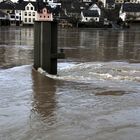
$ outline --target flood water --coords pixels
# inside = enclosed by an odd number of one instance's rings
[[[0,140],[133,140],[140,140],[140,62],[140,27],[134,27],[128,30],[96,29],[58,29],[58,47],[64,49],[66,55],[66,59],[58,61],[58,75],[54,76],[47,74],[41,74],[32,69],[33,61],[33,28],[7,27],[0,27]]]

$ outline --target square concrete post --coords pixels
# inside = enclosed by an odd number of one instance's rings
[[[57,22],[49,21],[36,21],[34,27],[34,68],[37,69],[40,67],[48,73],[51,74],[57,74]]]

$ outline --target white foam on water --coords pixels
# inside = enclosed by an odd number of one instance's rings
[[[95,83],[95,81],[109,81],[113,82],[117,81],[119,82],[130,81],[140,83],[140,64],[136,63],[137,64],[132,64],[124,62],[95,62],[77,63],[66,62],[64,63],[58,63],[58,75],[53,75],[46,73],[43,69],[39,68],[38,71],[43,74],[49,77],[54,79],[71,81],[91,83]],[[26,70],[24,69],[31,69],[32,66],[30,65],[26,65],[22,66],[19,66],[3,70],[2,68],[0,71],[1,73],[21,71],[21,72]]]
[[[44,75],[48,77],[56,80],[60,80],[74,82],[89,84],[92,84],[96,86],[113,88],[115,87],[116,88],[130,90],[136,89],[139,93],[140,91],[140,64],[132,64],[124,62],[95,62],[77,63],[66,62],[64,63],[58,63],[58,75],[53,75],[46,73],[43,69],[39,68],[38,71]],[[6,75],[12,75],[16,73],[17,72],[25,73],[29,74],[28,73],[32,67],[31,65],[23,65],[25,66],[20,66],[3,70],[0,70],[1,80],[8,80],[10,79],[6,79]],[[5,77],[4,75],[5,73]]]
[[[103,87],[114,88],[122,90],[131,91],[131,90],[135,91],[140,92],[140,64],[132,64],[124,62],[87,62],[85,63],[59,63],[58,66],[58,75],[51,75],[47,73],[40,68],[38,71],[43,74],[50,78],[58,80],[62,80],[67,81],[92,84],[96,86]]]
[[[50,75],[40,68],[37,70],[41,73],[49,77],[50,78],[61,80],[63,80],[89,83],[95,83],[101,81],[120,82],[140,82],[140,64],[132,64],[120,62],[109,62],[105,63],[101,62],[90,62],[86,63],[78,63],[80,64],[74,63],[59,63],[58,66],[58,75]]]

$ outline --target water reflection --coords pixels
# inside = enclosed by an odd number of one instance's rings
[[[33,46],[33,28],[29,28],[17,27],[1,27],[0,30],[0,46],[1,44],[4,45],[22,45],[27,46],[25,45],[32,46]]]
[[[51,120],[49,119],[54,119],[54,112],[56,108],[56,101],[55,97],[56,87],[56,81],[52,79],[50,79],[44,76],[33,70],[32,72],[33,88],[33,98],[32,109],[33,107],[32,111],[35,113],[38,113],[42,118],[44,120],[49,122],[49,123],[53,121],[55,120]]]
[[[59,37],[59,46],[60,46],[66,49],[65,50],[67,58],[78,61],[105,61],[119,60],[128,61],[137,61],[140,59],[139,54],[140,48],[139,50],[140,43],[139,38],[140,32],[133,30],[104,30],[88,29],[72,30],[74,29],[70,30],[68,34],[64,29],[62,33],[60,30]]]
[[[128,61],[135,62],[140,60],[140,39],[139,41],[140,31],[138,30],[131,30],[133,29],[125,30],[113,30],[107,29],[109,30],[93,29],[59,29],[58,32],[58,47],[60,48],[64,48],[67,60],[70,61],[90,62],[97,61]],[[6,28],[1,26],[0,31],[0,67],[4,67],[4,68],[22,65],[31,64],[33,63],[33,38],[34,34],[33,32],[33,28],[10,27]]]
[[[0,66],[1,68],[5,68],[17,66],[21,65],[30,64],[33,62],[33,28],[19,28],[11,27],[13,28],[7,27],[1,27],[0,30]]]
[[[3,66],[5,63],[4,55],[5,51],[5,49],[2,45],[2,47],[0,47],[0,66]]]
[[[99,59],[104,61],[117,60],[118,58],[118,45],[119,39],[118,41],[119,34],[115,32],[109,31],[105,32],[100,32],[99,42],[99,46],[101,46],[101,51],[99,48],[98,52],[102,52],[98,55],[98,57]],[[100,55],[104,58],[102,59],[99,58],[100,56]]]
[[[138,54],[140,53],[135,50],[139,50],[140,44],[138,41],[139,40],[138,37],[140,35],[135,32],[126,32],[125,36],[124,37],[124,51],[123,56],[124,54],[125,59],[131,59],[135,60],[140,59],[136,56],[140,55]]]

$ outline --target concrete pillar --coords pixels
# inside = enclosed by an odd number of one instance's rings
[[[34,25],[34,68],[37,69],[40,67],[48,73],[51,74],[57,74],[57,22],[49,21],[36,21]]]

